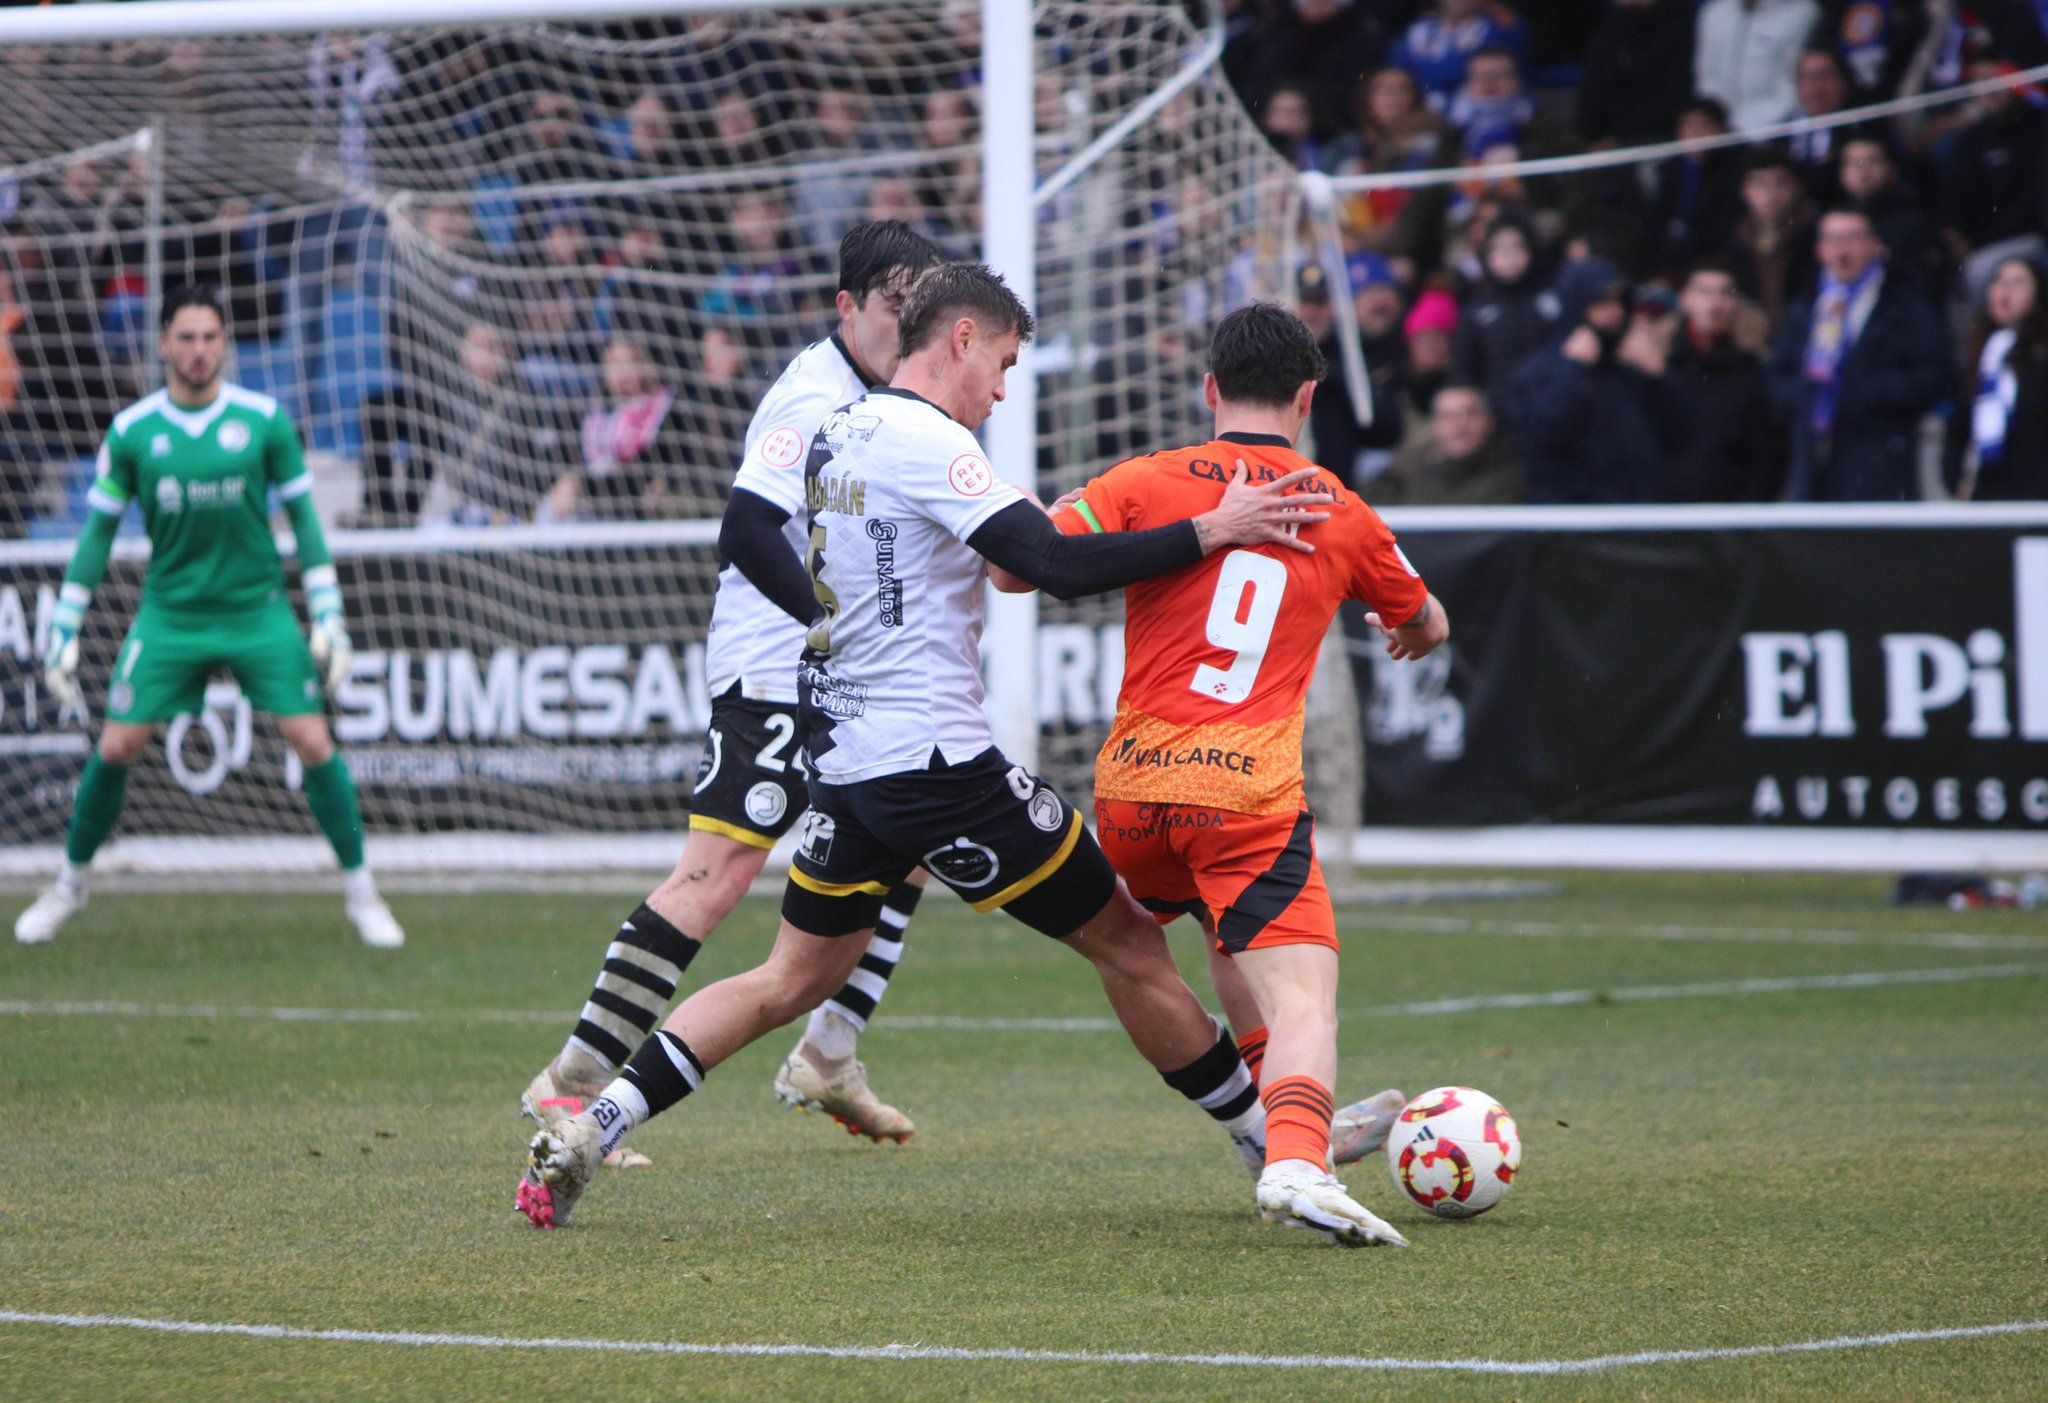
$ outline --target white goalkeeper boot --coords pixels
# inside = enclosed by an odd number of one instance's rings
[[[351,901],[346,905],[347,916],[356,929],[365,946],[380,949],[396,949],[404,946],[405,933],[382,900],[374,896],[366,900]]]
[[[1383,1148],[1393,1125],[1407,1103],[1403,1093],[1397,1089],[1389,1089],[1338,1110],[1332,1120],[1331,1157],[1333,1167],[1351,1164]]]
[[[19,915],[13,928],[16,941],[25,945],[46,943],[52,940],[59,928],[87,904],[87,895],[83,885],[60,879]]]
[[[545,1229],[566,1226],[577,1203],[600,1165],[598,1130],[594,1122],[579,1116],[538,1132],[529,1145],[529,1165],[515,1192],[515,1204],[534,1226]]]
[[[1342,1183],[1322,1167],[1300,1159],[1287,1159],[1265,1167],[1256,1189],[1256,1202],[1263,1221],[1313,1231],[1331,1242],[1348,1248],[1377,1245],[1409,1246],[1403,1235],[1351,1198]]]
[[[579,1114],[602,1093],[610,1077],[593,1063],[573,1063],[566,1051],[550,1061],[532,1080],[521,1096],[521,1112],[542,1128],[556,1128]],[[649,1167],[652,1162],[646,1155],[622,1146],[604,1158],[604,1165],[616,1168]]]
[[[864,1064],[852,1059],[829,1072],[815,1065],[800,1047],[788,1055],[773,1081],[776,1099],[799,1110],[824,1112],[854,1136],[864,1136],[877,1143],[887,1139],[902,1144],[915,1134],[915,1125],[903,1112],[879,1099],[868,1086]]]

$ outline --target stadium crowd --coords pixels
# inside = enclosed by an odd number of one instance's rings
[[[1379,503],[1569,503],[2048,498],[2048,96],[2017,86],[1879,121],[1554,177],[1489,176],[1505,161],[1747,131],[1895,97],[1916,97],[2048,62],[2048,4],[2014,0],[1225,0],[1225,75],[1285,162],[1338,177],[1450,167],[1469,173],[1451,184],[1345,193],[1343,285],[1318,264],[1299,267],[1289,290],[1337,363],[1338,299],[1351,302],[1373,385],[1371,425],[1361,428],[1340,375],[1319,396],[1313,432],[1318,457]],[[977,73],[935,61],[921,91],[880,93],[827,75],[716,17],[692,17],[626,99],[470,46],[398,60],[375,38],[320,41],[306,93],[333,161],[358,178],[398,156],[379,115],[427,85],[462,95],[481,174],[467,198],[428,202],[409,214],[422,242],[404,250],[369,208],[220,199],[170,210],[161,277],[223,286],[237,334],[237,376],[299,405],[318,448],[361,467],[363,521],[391,524],[707,514],[722,494],[753,402],[789,349],[764,329],[828,319],[829,269],[812,255],[856,217],[906,217],[960,254],[975,248],[973,156],[932,160],[914,175],[853,164],[792,186],[727,189],[689,209],[619,197],[598,205],[551,185],[566,169],[598,182],[796,157],[857,157],[882,148],[884,124],[934,153],[973,150]],[[69,530],[61,492],[147,369],[139,164],[100,159],[0,190],[0,534]],[[432,303],[393,294],[392,263],[424,256],[451,270]],[[721,229],[715,256],[666,246],[680,222]],[[41,59],[0,54],[11,91],[32,97]]]

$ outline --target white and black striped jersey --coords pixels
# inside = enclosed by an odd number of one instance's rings
[[[972,434],[927,400],[905,389],[879,388],[827,418],[811,443],[805,475],[811,530],[806,561],[827,616],[812,628],[800,679],[814,773],[825,783],[849,783],[927,766],[935,748],[948,764],[969,760],[994,744],[984,710],[979,651],[986,576],[983,560],[965,540],[996,513],[1027,498],[995,475]]]
[[[803,555],[806,537],[804,478],[806,457],[815,432],[830,413],[859,397],[868,386],[836,333],[799,352],[761,401],[746,434],[743,460],[733,486],[754,493],[791,514],[783,534],[793,555]],[[719,574],[706,649],[706,667],[711,696],[719,696],[737,681],[744,698],[792,705],[797,699],[796,673],[804,641],[804,628],[759,591],[730,561]]]

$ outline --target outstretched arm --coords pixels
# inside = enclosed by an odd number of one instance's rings
[[[79,658],[78,636],[86,609],[105,574],[120,521],[133,492],[133,475],[125,461],[116,459],[112,437],[100,450],[97,477],[87,496],[88,517],[74,548],[51,619],[42,657],[46,685],[61,707],[71,705],[75,695],[74,678]]]
[[[718,544],[720,558],[733,564],[767,599],[799,623],[808,626],[820,613],[813,585],[800,558],[790,549],[782,530],[792,515],[764,497],[744,488],[734,488],[722,518]]]
[[[1036,586],[1061,599],[1112,591],[1193,563],[1212,551],[1235,545],[1274,544],[1307,553],[1315,548],[1297,537],[1299,527],[1328,519],[1328,512],[1314,510],[1332,500],[1324,491],[1291,491],[1314,478],[1315,469],[1302,469],[1256,487],[1248,485],[1248,470],[1242,461],[1217,508],[1194,518],[1151,529],[1069,536],[1062,534],[1033,502],[1017,502],[989,519],[967,541],[997,569],[992,573],[999,589],[1019,593]]]

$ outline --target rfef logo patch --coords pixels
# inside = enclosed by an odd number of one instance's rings
[[[764,462],[773,467],[782,468],[792,466],[804,456],[805,438],[798,430],[786,425],[771,430],[762,440],[759,449],[760,456]]]
[[[960,495],[972,497],[983,495],[994,483],[995,475],[985,460],[977,454],[962,454],[951,463],[948,472],[949,485]]]

